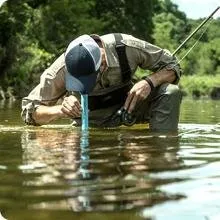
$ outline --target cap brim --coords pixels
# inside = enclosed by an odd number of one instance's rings
[[[65,78],[65,82],[67,91],[76,91],[81,93],[82,94],[88,94],[92,91],[95,86],[96,82],[97,74],[96,72],[92,74],[84,76],[78,77],[77,78],[71,75],[70,73],[66,72]]]

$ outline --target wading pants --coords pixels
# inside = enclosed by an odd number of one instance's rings
[[[177,131],[178,126],[180,107],[182,96],[180,91],[177,85],[170,84],[166,83],[161,85],[153,90],[149,96],[143,101],[139,103],[134,111],[136,118],[136,123],[149,123],[149,127],[151,131]],[[109,108],[96,110],[89,113],[90,117],[89,124],[90,122],[90,126],[99,127],[115,127],[123,125],[117,121],[113,121],[112,116],[124,105],[124,101],[123,103],[113,106]]]
[[[182,100],[182,95],[177,85],[165,83],[158,87],[154,89],[148,98],[138,105],[136,110],[137,122],[149,122],[149,126],[150,130],[155,131],[176,131],[178,128],[179,117],[181,100]]]

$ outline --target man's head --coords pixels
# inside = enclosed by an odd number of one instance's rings
[[[77,91],[83,94],[87,94],[94,88],[96,80],[101,64],[102,59],[101,55],[101,51],[98,45],[93,38],[88,35],[82,35],[71,42],[67,48],[65,55],[65,63],[67,71],[66,78],[66,87],[68,91]]]

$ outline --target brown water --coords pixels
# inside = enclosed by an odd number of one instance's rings
[[[154,220],[187,219],[220,219],[220,101],[202,100],[193,100],[183,99],[178,136],[153,135],[147,130],[145,125],[130,128],[108,129],[90,129],[88,133],[83,133],[78,129],[70,128],[68,121],[63,121],[57,124],[40,127],[26,127],[20,119],[20,103],[0,102],[0,212],[7,220],[21,220],[92,219],[119,219],[125,220],[150,219]]]

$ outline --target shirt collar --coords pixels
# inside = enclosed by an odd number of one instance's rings
[[[113,41],[108,38],[105,37],[108,35],[100,36],[95,34],[91,34],[93,35],[90,35],[95,41],[96,39],[101,40],[102,45],[105,50],[106,61],[107,63],[107,67],[120,67],[117,54],[115,48],[115,44],[111,43],[115,41]]]

